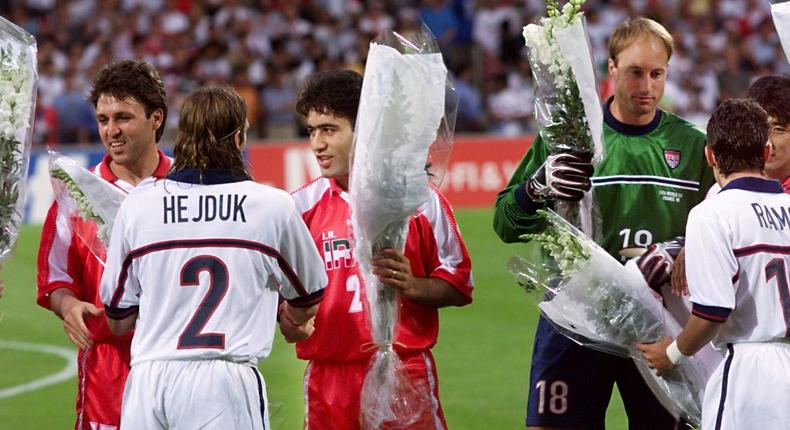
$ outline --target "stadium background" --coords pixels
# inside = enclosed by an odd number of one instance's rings
[[[506,260],[519,249],[501,244],[491,230],[491,204],[528,146],[537,128],[533,116],[533,90],[520,32],[521,27],[544,13],[542,0],[295,0],[6,0],[0,3],[0,14],[37,36],[39,52],[39,93],[24,227],[13,258],[1,272],[7,286],[0,308],[0,429],[70,428],[77,379],[63,371],[64,381],[39,388],[28,385],[71,366],[67,359],[72,349],[57,318],[35,306],[35,262],[41,221],[51,201],[45,146],[65,152],[87,167],[102,158],[91,105],[84,98],[92,76],[103,64],[124,57],[144,58],[158,67],[168,88],[170,112],[161,146],[167,151],[171,144],[181,101],[190,90],[208,83],[231,83],[250,104],[251,142],[246,151],[256,179],[291,191],[318,173],[305,141],[303,128],[292,110],[297,87],[313,71],[344,67],[363,71],[368,42],[383,28],[409,33],[421,18],[439,38],[460,98],[455,147],[441,187],[453,204],[472,255],[476,282],[475,303],[469,308],[443,310],[437,355],[441,394],[451,429],[522,428],[536,298],[525,298],[514,286],[505,269]],[[660,20],[676,37],[676,49],[662,106],[703,126],[719,99],[743,95],[751,80],[763,74],[790,72],[771,21],[767,0],[588,0],[586,10],[602,99],[613,91],[605,72],[607,34],[626,16],[642,14]],[[292,347],[278,340],[271,358],[261,366],[268,383],[273,424],[278,428],[299,428],[302,414],[300,375],[305,365],[294,358]],[[626,428],[621,402],[615,398],[608,418],[611,429]],[[33,351],[41,345],[49,345],[49,351]],[[34,389],[17,394],[21,386]]]

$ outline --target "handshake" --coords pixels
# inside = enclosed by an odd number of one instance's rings
[[[527,196],[535,202],[542,202],[557,199],[569,201],[578,201],[582,199],[585,192],[591,189],[591,179],[594,169],[591,162],[592,152],[566,152],[549,155],[544,163],[525,184]]]

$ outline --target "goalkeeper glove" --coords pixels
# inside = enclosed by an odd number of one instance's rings
[[[652,244],[642,256],[638,258],[637,265],[650,287],[656,290],[660,289],[661,285],[669,281],[676,257],[684,246],[685,242],[685,237],[677,237],[669,241]]]
[[[594,169],[591,163],[592,154],[588,152],[568,152],[549,155],[546,161],[533,175],[526,184],[527,195],[535,202],[541,202],[552,199],[558,199],[570,201],[578,201],[582,199],[585,192],[591,189],[591,178]]]

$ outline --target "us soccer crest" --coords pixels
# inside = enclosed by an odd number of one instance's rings
[[[665,160],[667,164],[671,169],[675,169],[679,165],[681,157],[681,153],[677,150],[665,149],[664,154]]]

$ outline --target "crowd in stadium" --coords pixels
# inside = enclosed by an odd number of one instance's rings
[[[248,102],[251,137],[285,141],[305,135],[293,108],[297,88],[310,73],[344,67],[363,72],[368,44],[383,30],[411,33],[423,22],[436,34],[449,68],[453,71],[459,99],[456,133],[481,132],[514,136],[535,131],[532,79],[521,33],[522,26],[546,14],[543,0],[305,0],[297,1],[261,0],[73,0],[13,0],[0,3],[0,13],[33,34],[38,40],[40,77],[35,139],[37,144],[98,142],[92,110],[84,95],[91,76],[107,62],[131,57],[148,60],[163,74],[171,107],[165,142],[171,141],[178,108],[188,92],[204,84],[231,83]],[[768,2],[757,0],[589,0],[584,8],[601,85],[600,94],[605,99],[613,88],[606,78],[607,36],[624,17],[639,14],[656,18],[668,28],[677,41],[662,106],[703,126],[719,100],[743,94],[751,81],[762,74],[790,72],[771,20]]]

